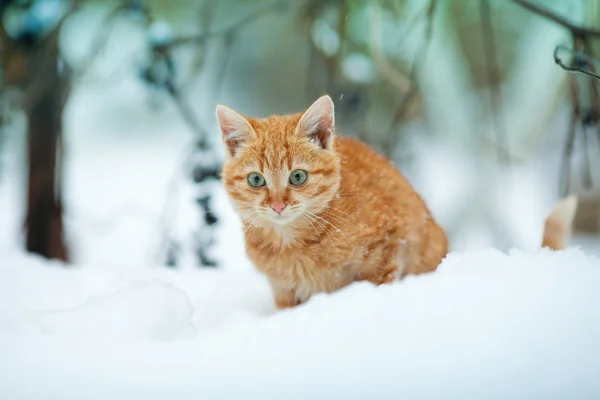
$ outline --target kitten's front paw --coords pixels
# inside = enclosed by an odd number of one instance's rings
[[[275,302],[277,309],[282,309],[294,307],[301,303],[296,299],[295,291],[291,290],[280,290],[274,289]]]
[[[300,304],[298,301],[277,300],[276,300],[275,302],[277,310],[278,309],[282,309],[291,308],[296,306]]]

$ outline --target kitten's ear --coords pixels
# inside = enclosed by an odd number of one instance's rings
[[[302,135],[306,136],[312,141],[318,144],[324,149],[332,149],[333,145],[335,129],[334,114],[334,105],[332,100],[328,95],[324,95],[314,102],[302,116],[296,128],[296,133]]]
[[[255,135],[254,130],[248,121],[241,115],[228,107],[221,105],[217,105],[216,110],[216,115],[222,134],[223,141],[226,147],[228,155],[231,157],[235,156],[240,147],[246,143],[249,139]]]

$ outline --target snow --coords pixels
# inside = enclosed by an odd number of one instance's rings
[[[36,317],[35,321],[43,333],[65,335],[85,335],[95,337],[107,337],[155,339],[169,339],[188,335],[192,330],[191,322],[192,308],[186,293],[174,286],[160,281],[139,281],[125,287],[113,293],[91,298],[81,305],[70,309],[46,312]]]
[[[256,272],[247,270],[172,270],[161,268],[118,269],[85,266],[70,267],[15,253],[0,256],[0,398],[241,398],[316,398],[336,396],[365,398],[376,393],[378,398],[467,396],[472,397],[587,397],[600,395],[600,312],[600,260],[573,248],[559,252],[543,250],[536,252],[486,250],[449,254],[436,273],[412,277],[391,285],[377,287],[362,281],[332,295],[319,295],[296,309],[275,312],[266,280]]]

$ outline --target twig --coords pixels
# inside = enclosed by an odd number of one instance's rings
[[[571,169],[575,138],[577,131],[577,123],[580,112],[578,99],[573,102],[573,112],[570,126],[563,152],[562,165],[562,197],[566,196],[570,194],[571,186]],[[570,84],[571,86],[571,99],[578,98],[578,91],[575,80],[571,80]]]
[[[577,81],[574,76],[569,76],[569,93],[572,104],[572,113],[570,126],[563,152],[562,167],[562,197],[566,196],[570,194],[571,186],[571,173],[572,159],[574,148],[575,137],[577,132],[577,125],[581,117],[581,110],[579,98],[579,89],[577,83]],[[573,46],[577,47],[579,40],[573,37]]]
[[[199,15],[200,25],[202,28],[201,33],[204,34],[210,31],[212,25],[212,21],[214,17],[214,13],[218,5],[216,0],[204,0],[203,3],[199,9]],[[191,86],[196,76],[200,70],[201,71],[204,65],[206,56],[206,49],[201,48],[195,53],[191,63],[191,67],[187,75],[182,82],[182,86],[185,87]]]
[[[182,94],[178,88],[173,83],[169,83],[166,89],[169,94],[175,103],[180,113],[186,122],[197,135],[197,145],[202,149],[206,148],[207,142],[206,134],[207,130],[202,125],[196,117],[192,109],[184,99]]]
[[[381,76],[398,90],[402,92],[406,91],[410,89],[411,82],[408,74],[400,69],[395,68],[385,55],[382,49],[381,42],[381,14],[378,3],[374,1],[374,5],[371,12],[370,27],[370,39],[368,45],[371,56],[378,71]],[[429,7],[425,6],[420,11],[415,14],[401,36],[401,40],[399,46],[403,43],[403,39],[407,37],[412,30],[417,21],[419,21],[421,14],[426,12]]]
[[[237,35],[243,28],[266,12],[271,11],[286,3],[282,0],[277,0],[262,7],[259,7],[229,27],[218,31],[211,31],[207,30],[200,35],[176,38],[168,42],[154,45],[152,49],[154,55],[163,58],[165,62],[173,64],[171,53],[174,47],[186,44],[197,43],[201,43],[210,38],[223,35],[225,40],[226,52],[224,63],[217,77],[217,93],[220,89],[225,75],[225,70],[228,63],[230,50],[231,46]],[[201,149],[206,147],[206,130],[196,117],[192,109],[184,99],[180,89],[176,85],[174,76],[170,76],[164,83],[164,88],[172,98],[177,106],[182,116],[187,123],[198,136],[198,145]]]
[[[558,54],[559,50],[564,50],[568,51],[572,53],[576,60],[586,62],[591,67],[594,65],[591,63],[600,63],[600,61],[582,52],[578,52],[574,50],[561,45],[555,47],[554,56],[555,63],[565,70],[569,72],[577,73],[581,73],[600,80],[600,75],[595,73],[590,70],[586,70],[579,66],[582,62],[573,63],[575,64],[569,65],[565,64]]]
[[[217,74],[215,89],[215,98],[219,98],[229,63],[231,56],[232,50],[234,43],[237,38],[238,37],[234,34],[228,35],[224,38],[224,51],[225,53],[222,60],[222,63]]]
[[[570,80],[571,89],[570,93],[573,106],[572,118],[570,128],[565,146],[563,158],[563,195],[568,195],[570,191],[570,181],[572,158],[572,154],[574,150],[574,141],[577,130],[577,126],[581,121],[582,113],[576,79],[571,75]],[[594,63],[599,62],[590,55],[570,49],[564,46],[557,46],[554,53],[555,63],[568,72],[581,73],[600,80],[600,75],[595,73],[595,68]],[[591,174],[591,164],[589,153],[586,124],[582,123],[581,131],[583,148],[583,162],[582,166],[583,184],[586,189],[592,188],[593,184]],[[593,116],[594,121],[596,124],[600,114],[600,96],[597,85],[592,81],[590,86],[591,108],[590,112]],[[573,48],[582,47],[591,54],[593,50],[587,37],[579,37],[573,36]],[[558,55],[559,50],[565,50],[571,52],[574,58],[571,65],[566,65]],[[588,64],[589,70],[583,68],[582,65]],[[600,126],[598,130],[600,135]]]
[[[511,1],[536,14],[545,18],[553,21],[569,30],[573,36],[580,37],[600,37],[600,30],[592,28],[583,27],[575,24],[546,7],[529,1],[530,0],[511,0]]]
[[[185,45],[194,44],[203,44],[209,39],[215,37],[220,37],[235,34],[259,17],[264,15],[265,13],[273,11],[287,4],[287,0],[276,0],[263,6],[257,8],[247,15],[236,22],[225,28],[212,31],[207,31],[199,34],[187,36],[182,36],[157,46],[164,47],[173,48]]]
[[[309,105],[312,100],[313,102],[314,93],[316,85],[315,82],[315,67],[317,59],[317,51],[312,41],[310,39],[307,41],[308,45],[308,51],[306,75],[306,85],[305,89],[306,101]]]
[[[488,84],[490,91],[490,102],[494,128],[497,142],[498,163],[504,160],[510,162],[510,156],[507,131],[505,122],[502,116],[502,100],[499,87],[500,81],[500,75],[498,69],[497,51],[493,28],[492,24],[489,0],[480,0],[480,9],[482,28],[483,46],[483,50],[487,63],[486,73],[487,73]]]
[[[587,125],[596,124],[597,135],[598,139],[598,143],[600,146],[600,91],[599,87],[600,85],[600,81],[595,81],[590,85],[591,97],[591,103],[592,108],[589,110],[588,121],[582,122],[584,131],[585,134],[586,132]],[[596,60],[594,50],[589,40],[583,40],[584,49],[592,60]],[[589,66],[591,73],[596,73],[596,69],[594,63],[590,61]],[[591,166],[590,169],[591,172]]]
[[[596,71],[595,63],[600,62],[594,58],[593,49],[589,41],[593,38],[600,38],[600,29],[580,26],[575,24],[544,6],[525,0],[510,0],[526,9],[538,15],[556,23],[569,30],[573,43],[572,49],[562,46],[557,46],[554,51],[554,57],[555,63],[568,72],[583,74],[596,79],[590,82],[590,93],[592,107],[590,111],[589,122],[585,122],[581,119],[582,114],[579,91],[576,79],[572,74],[569,78],[571,103],[573,108],[570,125],[563,153],[562,170],[562,196],[570,193],[571,188],[570,181],[572,158],[574,147],[575,137],[577,133],[578,125],[581,125],[582,139],[584,148],[583,171],[584,186],[588,187],[592,186],[591,171],[591,165],[588,152],[586,125],[590,123],[598,123],[598,137],[600,137],[600,125],[597,121],[600,117],[600,92],[598,86],[599,75]],[[565,50],[573,54],[573,60],[567,65],[558,54],[560,50]]]
[[[342,61],[343,55],[346,51],[347,44],[348,28],[347,20],[348,18],[350,3],[349,5],[349,0],[340,0],[337,12],[337,33],[340,40],[340,44],[336,55],[334,59],[335,63],[335,69],[339,71]]]
[[[591,173],[591,164],[589,144],[587,134],[586,126],[582,126],[581,133],[583,158],[582,167],[583,184],[585,189],[590,189],[593,185]]]
[[[413,62],[409,76],[409,80],[410,84],[408,89],[394,115],[392,121],[384,148],[388,148],[391,149],[393,143],[392,134],[393,129],[405,116],[407,114],[414,99],[418,95],[419,89],[418,74],[425,60],[433,34],[433,19],[437,4],[437,0],[430,0],[430,1],[427,7],[427,15],[426,13],[427,23],[423,43]]]
[[[85,73],[107,46],[111,33],[114,28],[116,18],[124,11],[128,10],[129,6],[128,2],[123,2],[113,9],[102,21],[100,27],[95,36],[90,47],[90,50],[85,57],[78,70],[78,75],[81,75]]]
[[[593,57],[595,56],[593,47],[590,42],[590,40],[586,38],[587,39],[582,39],[584,50],[588,53],[583,55],[583,59],[587,61],[590,71],[595,77],[599,76],[596,72],[596,68],[595,63],[600,64],[600,60]],[[590,86],[593,106],[595,107],[598,114],[597,118],[600,118],[600,91],[598,87],[598,82],[594,82],[597,83]]]

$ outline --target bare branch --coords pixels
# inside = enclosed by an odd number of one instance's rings
[[[597,72],[596,65],[600,61],[595,59],[590,40],[594,38],[600,38],[600,29],[584,27],[573,23],[544,6],[533,3],[528,0],[510,0],[526,9],[538,15],[556,23],[569,30],[573,44],[571,49],[564,46],[557,46],[554,51],[554,57],[555,63],[568,72],[583,74],[596,79],[591,81],[589,87],[589,93],[592,107],[584,117],[583,113],[578,85],[575,76],[569,76],[570,94],[572,106],[571,120],[563,152],[562,167],[562,195],[568,195],[571,190],[570,177],[571,179],[572,159],[577,132],[581,130],[584,155],[582,167],[584,186],[590,188],[592,184],[586,126],[596,123],[598,127],[598,134],[600,138],[600,91],[598,87],[600,76]],[[570,52],[572,56],[571,62],[564,62],[559,55],[560,50]]]
[[[598,143],[600,146],[600,81],[596,80],[590,85],[591,103],[592,108],[588,111],[589,113],[582,122],[584,131],[588,125],[596,124],[596,127],[598,139]],[[585,39],[583,42],[584,49],[593,60],[596,60],[594,50],[589,40]],[[596,68],[593,62],[589,63],[589,68],[592,73],[596,74]]]
[[[597,79],[600,79],[600,75],[589,70],[582,68],[582,64],[587,64],[591,67],[595,63],[600,64],[600,60],[598,60],[582,52],[578,52],[574,50],[561,45],[555,47],[554,56],[555,63],[565,70],[571,72],[584,74]],[[565,64],[558,54],[562,50],[567,51],[571,53],[577,62],[573,63],[570,65]]]
[[[77,69],[76,74],[79,76],[83,75],[97,59],[98,56],[102,54],[107,45],[114,27],[116,19],[124,12],[131,10],[131,1],[124,0],[121,4],[117,5],[112,11],[108,13],[101,23],[99,28],[93,40],[89,50],[80,65]],[[146,23],[150,22],[149,21],[148,11],[144,10],[144,14],[146,18]]]
[[[487,63],[486,74],[487,72],[488,85],[490,89],[490,102],[493,119],[494,129],[496,137],[498,154],[498,162],[505,160],[510,162],[510,156],[507,131],[505,121],[501,116],[502,110],[502,99],[499,87],[500,79],[500,74],[498,69],[497,48],[492,23],[489,0],[480,0],[480,10],[482,27],[483,49]]]
[[[582,126],[581,137],[582,143],[583,161],[581,165],[581,173],[583,177],[583,184],[585,189],[592,189],[593,183],[591,173],[591,166],[590,151],[588,138],[587,131],[584,126]]]
[[[156,45],[152,47],[153,56],[162,58],[168,64],[173,64],[172,53],[173,48],[179,46],[189,44],[204,44],[207,39],[221,36],[225,38],[226,53],[221,71],[219,73],[217,80],[217,86],[216,90],[219,91],[224,77],[229,58],[230,49],[238,33],[246,26],[266,13],[274,10],[286,4],[286,0],[276,0],[256,9],[226,29],[215,31],[206,30],[198,35],[181,37]],[[196,117],[190,105],[185,101],[183,93],[177,85],[173,76],[169,76],[166,81],[162,83],[165,89],[173,99],[182,116],[190,128],[194,131],[198,138],[198,147],[203,148],[207,145],[206,140],[206,129]]]
[[[384,143],[386,147],[391,146],[393,141],[391,131],[407,114],[415,98],[419,92],[418,74],[425,60],[433,34],[433,19],[437,5],[437,0],[430,0],[430,1],[427,7],[427,15],[426,13],[427,22],[423,44],[420,48],[414,60],[410,71],[409,78],[410,85],[394,115],[392,121],[390,128],[390,133],[388,133],[386,143]]]
[[[586,36],[589,37],[600,37],[600,30],[597,29],[584,27],[574,24],[545,6],[531,2],[528,0],[511,0],[511,1],[532,12],[547,19],[551,20],[564,27],[570,31],[573,36],[582,37]]]
[[[171,48],[192,44],[203,44],[209,39],[215,37],[225,37],[229,35],[234,35],[240,31],[256,19],[262,16],[266,13],[270,12],[287,5],[287,0],[276,0],[267,4],[262,7],[258,7],[250,13],[236,22],[225,28],[212,31],[203,32],[199,34],[187,36],[181,36],[159,46]]]
[[[381,47],[381,13],[378,5],[376,1],[370,15],[370,39],[368,45],[371,56],[381,76],[400,91],[406,91],[410,89],[411,82],[407,73],[394,67],[386,57]],[[422,13],[426,12],[427,5],[414,16],[401,36],[403,38],[407,37]]]
[[[563,197],[571,193],[571,174],[572,158],[574,150],[575,137],[577,132],[577,124],[581,115],[581,110],[579,100],[579,91],[576,80],[571,76],[569,82],[570,95],[572,102],[572,116],[565,146],[563,151],[562,164],[562,195]]]

